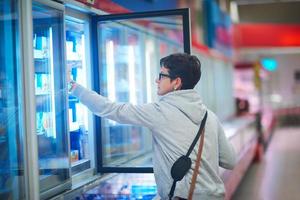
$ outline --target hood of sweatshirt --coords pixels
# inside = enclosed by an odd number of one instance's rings
[[[160,101],[163,101],[177,108],[183,113],[192,121],[196,124],[200,124],[205,114],[206,110],[206,106],[202,103],[201,98],[197,91],[193,89],[189,89],[191,90],[180,90],[167,93],[167,94],[160,97]]]

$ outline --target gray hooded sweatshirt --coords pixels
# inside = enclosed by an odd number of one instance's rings
[[[133,105],[129,103],[120,103],[112,102],[106,98],[77,84],[72,93],[75,96],[96,115],[110,119],[122,123],[137,125],[146,127],[150,129],[152,133],[154,154],[153,159],[154,174],[157,186],[158,194],[162,199],[167,199],[173,180],[170,173],[170,170],[174,162],[181,156],[186,154],[199,129],[201,122],[204,117],[206,111],[208,111],[208,115],[205,127],[205,134],[203,151],[201,161],[200,173],[197,178],[193,199],[223,199],[225,194],[224,185],[219,175],[218,171],[220,166],[227,169],[232,169],[235,163],[235,153],[233,148],[226,137],[220,123],[215,114],[206,108],[199,95],[195,90],[180,90],[168,93],[160,98],[158,102],[138,105]],[[190,156],[192,160],[192,167],[182,180],[177,183],[174,195],[183,198],[187,198],[188,194],[198,149],[200,139],[196,145]]]

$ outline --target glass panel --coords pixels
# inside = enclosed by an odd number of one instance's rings
[[[1,42],[0,47],[0,58],[1,62],[0,69],[0,199],[24,199],[25,195],[23,167],[24,166],[23,159],[24,146],[23,113],[22,89],[21,85],[22,81],[22,69],[19,62],[20,58],[19,45],[19,20],[18,1],[14,0],[0,0],[0,38]]]
[[[111,100],[119,102],[129,102],[133,104],[140,104],[154,101],[157,97],[155,79],[160,71],[159,59],[171,53],[180,52],[184,52],[182,16],[167,16],[165,17],[157,17],[117,21],[111,21],[99,22],[97,27],[98,31],[99,44],[98,45],[100,62],[100,92]],[[136,126],[120,124],[107,119],[102,119],[102,155],[104,167],[151,167],[152,138],[149,130],[145,128]]]
[[[86,107],[81,104],[77,98],[73,96],[69,95],[69,116],[70,138],[71,160],[72,166],[81,166],[79,171],[83,170],[90,167],[90,157],[88,145],[88,132],[89,134],[88,125],[88,111]],[[71,79],[74,80],[87,88],[87,71],[85,51],[85,42],[86,36],[84,30],[85,24],[77,21],[66,20],[66,45],[67,65],[68,69],[71,69]]]
[[[60,184],[69,178],[69,164],[67,135],[66,112],[66,89],[64,83],[64,77],[65,73],[64,62],[63,40],[64,36],[63,27],[63,12],[37,3],[33,3],[33,35],[34,57],[35,79],[36,109],[36,131],[38,139],[38,147],[40,174],[40,190],[44,191]]]

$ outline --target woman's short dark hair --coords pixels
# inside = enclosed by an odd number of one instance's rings
[[[174,78],[180,77],[182,81],[182,84],[181,89],[193,89],[200,79],[201,75],[201,64],[198,58],[195,56],[184,53],[175,53],[160,59],[160,66],[163,67],[167,68],[169,71],[169,75],[171,76],[171,80],[176,79]]]

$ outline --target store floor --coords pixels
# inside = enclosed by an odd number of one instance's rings
[[[283,200],[281,199],[290,200],[300,200],[300,127],[289,127],[287,128],[279,128],[275,131],[272,139],[268,147],[263,159],[260,163],[254,163],[247,172],[232,199],[235,200]]]

